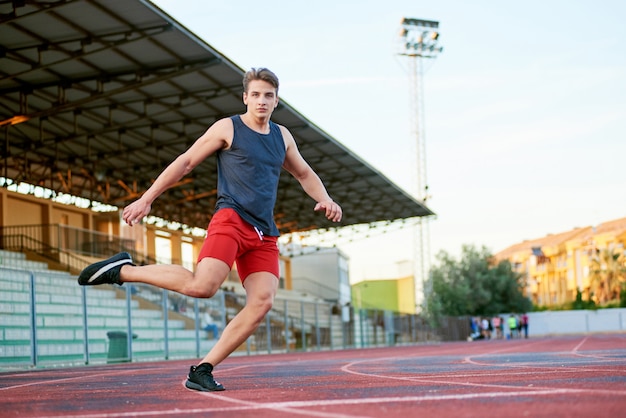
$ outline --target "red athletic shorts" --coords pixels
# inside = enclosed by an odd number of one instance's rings
[[[277,279],[279,275],[279,252],[277,244],[277,237],[267,236],[262,235],[257,229],[245,221],[232,208],[224,208],[215,213],[209,224],[207,236],[198,256],[198,262],[207,257],[219,259],[232,267],[236,260],[238,273],[242,283],[251,273],[260,272],[271,272]]]

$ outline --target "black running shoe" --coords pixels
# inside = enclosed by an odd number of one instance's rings
[[[210,363],[203,363],[198,366],[191,366],[187,381],[186,380],[185,386],[190,389],[201,391],[222,391],[226,389],[221,384],[214,380],[212,373],[213,367]]]
[[[126,264],[133,265],[131,256],[126,252],[121,252],[106,260],[92,264],[85,268],[79,275],[78,282],[81,285],[89,285],[114,284],[121,285],[120,274],[121,267]]]

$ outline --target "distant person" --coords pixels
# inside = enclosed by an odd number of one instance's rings
[[[489,319],[485,317],[483,317],[481,323],[482,333],[484,338],[486,339],[490,339],[491,337],[491,325]]]
[[[212,311],[210,307],[208,307],[203,314],[201,320],[201,326],[204,331],[211,332],[213,339],[218,338],[219,334],[219,328],[212,314]],[[208,338],[208,333],[207,336]]]
[[[511,314],[507,320],[507,324],[509,328],[510,332],[510,338],[515,338],[517,335],[517,320],[515,316]]]
[[[524,337],[524,338],[528,338],[528,323],[529,321],[528,316],[525,312],[520,318],[520,323],[521,331],[519,332],[523,331]]]
[[[492,318],[491,322],[494,329],[496,333],[496,339],[502,339],[502,319],[498,316],[497,315]]]
[[[313,210],[323,212],[326,218],[334,222],[341,222],[343,210],[329,195],[322,181],[300,154],[293,136],[285,127],[271,122],[270,118],[279,102],[278,95],[279,81],[274,73],[264,68],[252,69],[245,74],[243,81],[243,100],[247,111],[241,115],[219,119],[182,154],[169,164],[142,196],[123,210],[122,219],[132,227],[150,213],[152,203],[164,192],[175,184],[209,156],[216,154],[218,175],[216,208],[208,227],[207,236],[200,251],[195,273],[177,265],[158,265],[134,266],[129,253],[120,253],[107,260],[88,266],[79,276],[79,285],[96,285],[107,283],[142,282],[197,298],[210,298],[216,293],[227,277],[235,261],[241,281],[247,295],[245,307],[227,324],[217,342],[205,357],[195,366],[191,366],[186,383],[187,388],[203,391],[221,391],[225,388],[214,380],[212,371],[254,332],[272,306],[279,282],[279,251],[277,245],[279,233],[273,215],[281,169],[288,171],[315,202]]]
[[[471,332],[470,337],[471,340],[476,340],[482,338],[482,335],[481,326],[479,323],[479,319],[475,317],[470,317],[469,320],[470,328]]]

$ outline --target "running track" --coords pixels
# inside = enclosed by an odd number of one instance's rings
[[[512,340],[465,342],[369,349],[280,354],[229,358],[216,369],[215,378],[226,386],[227,391],[215,393],[189,391],[184,386],[184,377],[192,361],[174,361],[11,372],[0,373],[0,417],[176,417],[201,416],[273,418],[302,416],[332,418],[377,417],[392,418],[433,417],[437,418],[486,417],[626,417],[626,334],[612,334]]]

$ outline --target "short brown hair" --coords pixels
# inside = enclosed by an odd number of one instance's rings
[[[244,93],[247,93],[250,82],[256,80],[260,80],[270,83],[276,90],[278,94],[279,82],[278,78],[273,72],[266,68],[252,68],[245,73],[243,80],[243,85]]]

